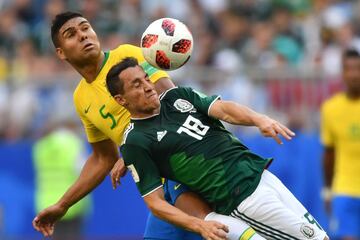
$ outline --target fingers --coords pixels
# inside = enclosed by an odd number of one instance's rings
[[[296,134],[288,128],[280,123],[278,123],[280,126],[289,136],[294,137]]]
[[[40,231],[40,229],[38,225],[39,223],[38,217],[35,217],[32,222],[33,227],[38,231]]]
[[[112,185],[113,189],[116,189],[119,184],[120,186],[120,180],[118,172],[114,171],[115,172],[111,172],[111,177]]]
[[[220,229],[216,229],[216,230],[213,231],[215,232],[210,233],[206,239],[211,240],[227,240],[227,236],[225,232],[224,231]]]
[[[127,170],[124,163],[123,159],[120,158],[115,164],[112,170],[111,171],[111,178],[113,189],[115,189],[121,184],[120,179],[122,177],[126,174],[126,170]]]
[[[270,131],[269,129],[268,135],[272,137],[278,144],[283,144],[283,143],[279,137],[278,134],[279,134],[285,138],[285,139],[290,140],[291,140],[294,135],[295,137],[295,133],[293,132],[289,129],[283,125],[277,122],[276,122],[272,124],[272,127]]]
[[[217,222],[213,222],[213,227],[212,227],[210,232],[209,237],[208,239],[215,240],[226,240],[227,238],[227,234],[229,231],[228,227],[225,225]]]
[[[32,221],[33,226],[36,230],[40,232],[46,237],[48,237],[52,235],[54,231],[54,224],[46,223],[41,223],[37,217]]]
[[[116,187],[120,185],[120,178],[116,175],[112,175],[111,178],[113,190],[114,189],[118,188]]]

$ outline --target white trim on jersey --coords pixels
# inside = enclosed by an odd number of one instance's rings
[[[163,100],[161,99],[170,91],[174,89],[175,89],[179,88],[176,86],[174,87],[173,87],[165,91],[159,95],[159,100]]]
[[[130,131],[134,129],[134,123],[130,123],[124,132],[123,136],[123,140],[121,145],[125,144],[126,142],[127,137]]]
[[[163,186],[162,183],[161,185],[155,188],[149,192],[141,196],[143,197],[143,198],[147,196],[160,188],[164,187]]]
[[[221,97],[220,95],[216,97],[209,106],[208,109],[207,115],[210,116],[209,113],[210,115],[210,110],[213,105],[215,102],[216,101],[222,98]]]
[[[160,110],[159,113],[154,114],[150,116],[141,118],[134,118],[132,117],[129,119],[134,120],[143,120],[151,118],[159,115],[160,114]],[[161,108],[161,105],[160,106]]]

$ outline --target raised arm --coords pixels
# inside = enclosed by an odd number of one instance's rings
[[[201,219],[194,217],[188,215],[182,211],[168,203],[164,198],[164,193],[162,188],[160,188],[144,197],[144,200],[151,211],[154,215],[160,218],[178,226],[190,231],[199,233],[204,239],[211,240],[221,240],[226,239],[226,233],[228,232],[228,228],[223,224],[213,221],[205,221]]]
[[[81,172],[79,177],[76,181],[55,204],[43,210],[34,218],[33,223],[34,228],[46,236],[52,235],[55,223],[64,216],[68,209],[99,185],[110,171],[119,156],[118,150],[116,144],[110,140],[105,140],[92,144],[93,152],[87,160]]]
[[[296,135],[292,131],[277,121],[268,117],[268,116],[258,113],[247,107],[231,101],[216,100],[212,105],[209,110],[209,116],[233,124],[237,125],[252,126],[256,126],[265,137],[271,137],[275,139],[277,143],[282,144],[282,142],[278,136],[280,134],[289,141],[293,135]]]

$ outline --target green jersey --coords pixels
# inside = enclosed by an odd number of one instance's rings
[[[151,193],[162,186],[161,177],[173,180],[185,185],[195,192],[199,193],[207,202],[211,204],[215,211],[222,214],[229,214],[247,197],[256,189],[264,169],[270,163],[271,159],[265,159],[253,153],[228,131],[224,127],[219,120],[209,117],[208,113],[211,106],[220,96],[209,97],[189,88],[179,88],[172,88],[160,96],[161,107],[160,113],[143,119],[131,119],[130,125],[124,134],[124,140],[121,150],[126,165],[131,172],[138,189],[143,197]]]

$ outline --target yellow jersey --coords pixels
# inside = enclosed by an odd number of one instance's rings
[[[347,195],[356,197],[360,197],[360,100],[350,100],[343,92],[334,96],[325,102],[322,107],[321,112],[322,121],[321,126],[321,137],[322,141],[325,146],[334,147],[335,151],[335,156],[334,177],[332,185],[332,189],[335,194],[342,195]]]
[[[106,139],[110,139],[118,145],[122,142],[122,136],[130,120],[130,113],[115,101],[106,88],[106,76],[111,67],[127,57],[132,57],[136,58],[145,71],[149,76],[152,82],[154,82],[163,77],[168,77],[167,73],[159,70],[153,67],[146,62],[143,56],[140,48],[129,44],[124,44],[111,51],[105,53],[104,63],[96,79],[91,83],[86,82],[84,78],[80,81],[74,93],[74,102],[76,110],[82,122],[89,142],[92,143],[101,141]]]

